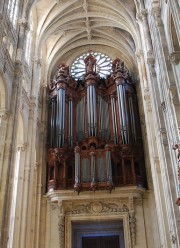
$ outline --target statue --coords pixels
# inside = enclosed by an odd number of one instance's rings
[[[91,73],[96,72],[94,69],[94,68],[96,64],[96,59],[90,54],[89,56],[85,58],[84,62],[86,66],[86,73]]]
[[[68,66],[64,65],[66,64],[61,64],[57,70],[58,70],[57,75],[55,78],[56,78],[56,83],[57,83],[62,80],[63,80],[63,81],[67,79],[69,75],[69,70]]]

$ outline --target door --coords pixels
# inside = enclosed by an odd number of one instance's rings
[[[82,240],[82,248],[120,248],[119,243],[119,236],[117,235],[113,235],[115,236],[106,236],[90,237],[83,237]]]

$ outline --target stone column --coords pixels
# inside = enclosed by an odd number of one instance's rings
[[[140,9],[140,10],[137,14],[137,19],[140,26],[142,26],[142,31],[141,33],[144,37],[146,49],[146,56],[147,58],[151,58],[153,56],[153,52],[152,43],[149,30],[149,26],[148,24],[147,17],[148,13],[146,9]],[[143,41],[142,39],[142,43],[144,43]]]
[[[5,209],[4,210],[0,212],[3,213],[3,228],[2,233],[3,233],[1,242],[2,246],[2,247],[6,247],[8,239],[8,231],[10,224],[10,218],[9,220],[11,206],[12,192],[11,178],[14,172],[15,160],[16,139],[18,124],[18,114],[20,110],[20,106],[22,99],[21,100],[22,90],[22,64],[17,62],[15,66],[14,79],[12,93],[10,106],[12,114],[7,126],[7,133],[5,143],[6,144],[4,153],[6,154],[4,157],[3,162],[4,166],[3,175],[3,182],[2,191],[4,195],[2,198],[3,204],[1,209]]]
[[[4,110],[0,110],[0,186],[1,184],[2,176],[3,164],[3,160],[5,145],[6,134],[7,130],[7,126],[10,114],[8,111]]]

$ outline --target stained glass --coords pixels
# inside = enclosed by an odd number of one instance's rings
[[[106,55],[99,52],[95,52],[97,53],[91,53],[96,59],[96,71],[102,79],[103,78],[104,78],[111,73],[112,67],[112,62],[111,58]],[[72,64],[71,69],[71,76],[75,78],[76,80],[79,79],[83,79],[83,77],[85,73],[85,65],[84,60],[89,54],[90,53],[86,53],[77,58],[76,59]]]

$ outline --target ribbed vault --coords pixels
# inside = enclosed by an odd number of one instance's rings
[[[74,59],[81,54],[90,50],[103,52],[113,59],[118,57],[125,61],[125,63],[130,70],[134,71],[136,67],[135,52],[140,46],[139,32],[136,20],[136,3],[132,0],[115,0],[109,1],[91,0],[58,0],[49,0],[45,1],[41,0],[35,2],[32,8],[33,18],[35,22],[37,32],[36,36],[37,48],[36,53],[38,57],[44,56],[43,61],[46,61],[46,78],[49,78],[53,69],[60,63],[71,64]]]

